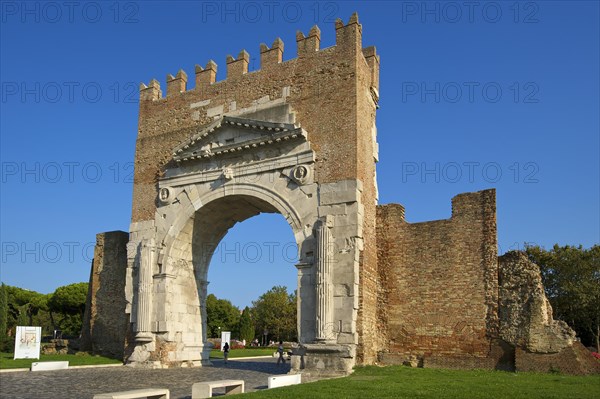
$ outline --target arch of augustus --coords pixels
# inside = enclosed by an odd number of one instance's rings
[[[519,252],[497,257],[495,190],[461,194],[453,198],[450,219],[408,224],[401,204],[378,205],[376,170],[378,155],[376,112],[379,106],[379,56],[374,48],[362,46],[362,27],[355,13],[346,23],[338,19],[335,24],[335,46],[320,49],[321,32],[318,27],[296,34],[297,57],[283,62],[284,43],[278,38],[269,46],[260,44],[260,70],[248,72],[249,54],[245,51],[226,59],[227,79],[216,81],[217,64],[211,60],[204,67],[195,65],[194,88],[188,88],[188,76],[183,70],[167,77],[165,96],[157,80],[140,86],[139,125],[136,147],[132,218],[129,232],[98,233],[90,281],[90,290],[81,347],[123,358],[128,365],[139,367],[188,367],[209,365],[206,323],[207,272],[213,252],[230,227],[260,213],[278,213],[284,216],[293,232],[298,249],[298,348],[293,355],[292,372],[303,373],[309,378],[350,373],[355,364],[406,364],[428,367],[493,368],[543,371],[550,368],[586,368],[580,362],[580,346],[567,324],[553,320],[537,268]]]

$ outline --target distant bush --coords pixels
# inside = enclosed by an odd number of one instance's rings
[[[241,341],[235,340],[230,340],[230,349],[244,349],[245,347]],[[214,348],[213,349],[217,350],[221,350],[221,340],[219,339],[210,339],[209,341],[214,344]]]
[[[234,349],[243,349],[246,347],[243,344],[243,342],[236,340],[232,340],[231,343],[231,348]]]
[[[14,349],[14,337],[5,336],[4,337],[0,337],[0,352],[3,352],[12,353]]]

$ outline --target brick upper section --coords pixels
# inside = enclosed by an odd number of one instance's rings
[[[242,50],[237,57],[227,56],[227,79],[216,82],[217,64],[210,60],[205,67],[195,66],[195,89],[187,89],[188,77],[184,71],[179,71],[175,76],[167,75],[166,98],[157,80],[140,86],[139,128],[136,148],[132,222],[154,219],[158,180],[171,160],[173,149],[187,139],[191,134],[214,120],[214,115],[207,111],[222,106],[222,114],[248,107],[258,100],[267,96],[271,100],[281,98],[285,87],[290,89],[285,99],[295,113],[297,123],[308,132],[308,139],[316,154],[315,179],[322,184],[347,179],[373,180],[372,165],[373,143],[370,130],[362,132],[363,126],[373,123],[376,105],[372,93],[377,93],[379,58],[373,47],[362,49],[362,28],[355,13],[345,25],[340,19],[336,23],[336,45],[325,49],[319,49],[321,32],[314,26],[306,36],[299,32],[297,36],[298,57],[282,63],[284,44],[279,38],[270,46],[260,45],[261,69],[248,73],[248,53]],[[364,198],[362,203],[374,204],[375,198]],[[374,190],[369,190],[367,195],[375,196]],[[368,85],[375,90],[365,90]],[[369,121],[359,123],[363,118]]]

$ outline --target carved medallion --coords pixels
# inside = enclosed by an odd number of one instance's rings
[[[291,177],[294,181],[300,185],[306,184],[309,178],[309,175],[310,171],[307,166],[301,165],[299,165],[292,169],[291,173]]]
[[[164,187],[159,190],[159,200],[163,203],[167,204],[171,202],[172,190],[170,187]]]

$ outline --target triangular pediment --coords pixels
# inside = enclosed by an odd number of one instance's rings
[[[271,122],[237,117],[225,116],[204,127],[189,139],[174,150],[173,159],[179,163],[192,160],[204,159],[226,155],[237,152],[251,151],[256,148],[275,145],[292,140],[307,141],[307,134],[302,128],[290,123]]]

